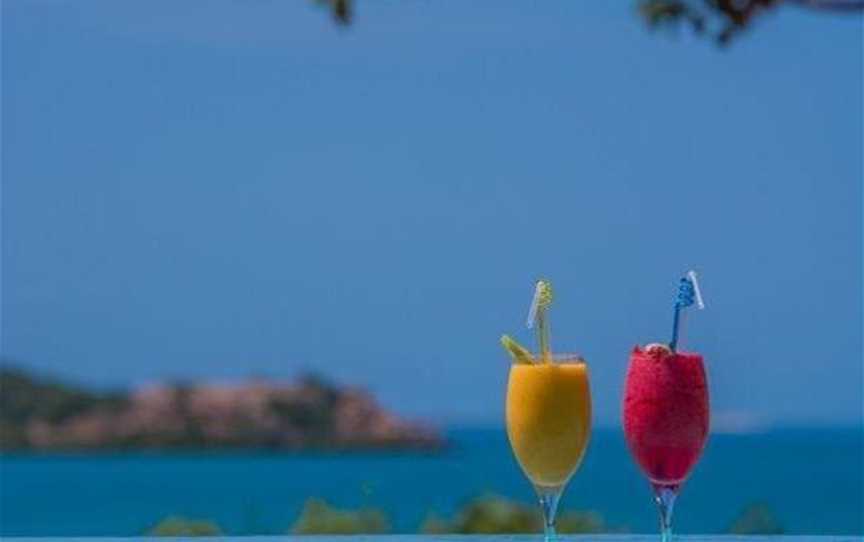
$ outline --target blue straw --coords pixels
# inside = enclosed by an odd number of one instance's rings
[[[695,288],[693,282],[689,276],[685,276],[680,279],[674,308],[674,312],[672,338],[669,345],[672,352],[675,352],[678,344],[682,309],[693,305],[695,300],[696,294]]]

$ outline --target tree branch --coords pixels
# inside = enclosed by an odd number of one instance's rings
[[[785,0],[789,3],[801,7],[834,11],[845,12],[864,11],[864,1],[858,0]]]

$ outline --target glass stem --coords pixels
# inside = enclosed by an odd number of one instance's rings
[[[555,527],[555,521],[557,509],[561,493],[561,488],[548,488],[538,487],[536,488],[543,515],[544,531],[544,538],[545,542],[550,542],[554,540],[556,536]]]
[[[655,497],[655,501],[658,507],[660,518],[661,538],[661,542],[671,542],[672,536],[672,521],[674,505],[678,492],[679,486],[675,485],[657,485],[653,485]]]

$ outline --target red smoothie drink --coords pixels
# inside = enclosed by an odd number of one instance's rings
[[[655,486],[676,487],[687,477],[702,452],[709,429],[709,404],[706,377],[701,355],[694,353],[674,352],[662,345],[652,345],[645,349],[636,346],[631,354],[626,380],[623,412],[625,436],[632,453],[641,467]]]

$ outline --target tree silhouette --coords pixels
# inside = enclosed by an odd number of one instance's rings
[[[338,24],[347,25],[351,23],[353,12],[352,7],[352,0],[315,0],[320,4],[324,4],[328,5],[334,19]]]
[[[861,13],[864,9],[864,0],[638,0],[637,4],[638,12],[650,28],[689,26],[696,34],[709,37],[722,46],[729,44],[732,39],[750,26],[753,20],[763,13],[784,6],[804,8],[813,11],[825,11],[853,13]],[[348,25],[352,22],[355,0],[316,0],[317,3],[327,5],[335,21],[341,25]]]
[[[691,0],[639,0],[639,11],[649,27],[689,25],[696,34],[710,36],[721,46],[727,45],[732,39],[750,26],[754,18],[770,10],[783,6],[796,6],[813,10],[860,13],[864,8],[864,1],[856,0]]]

